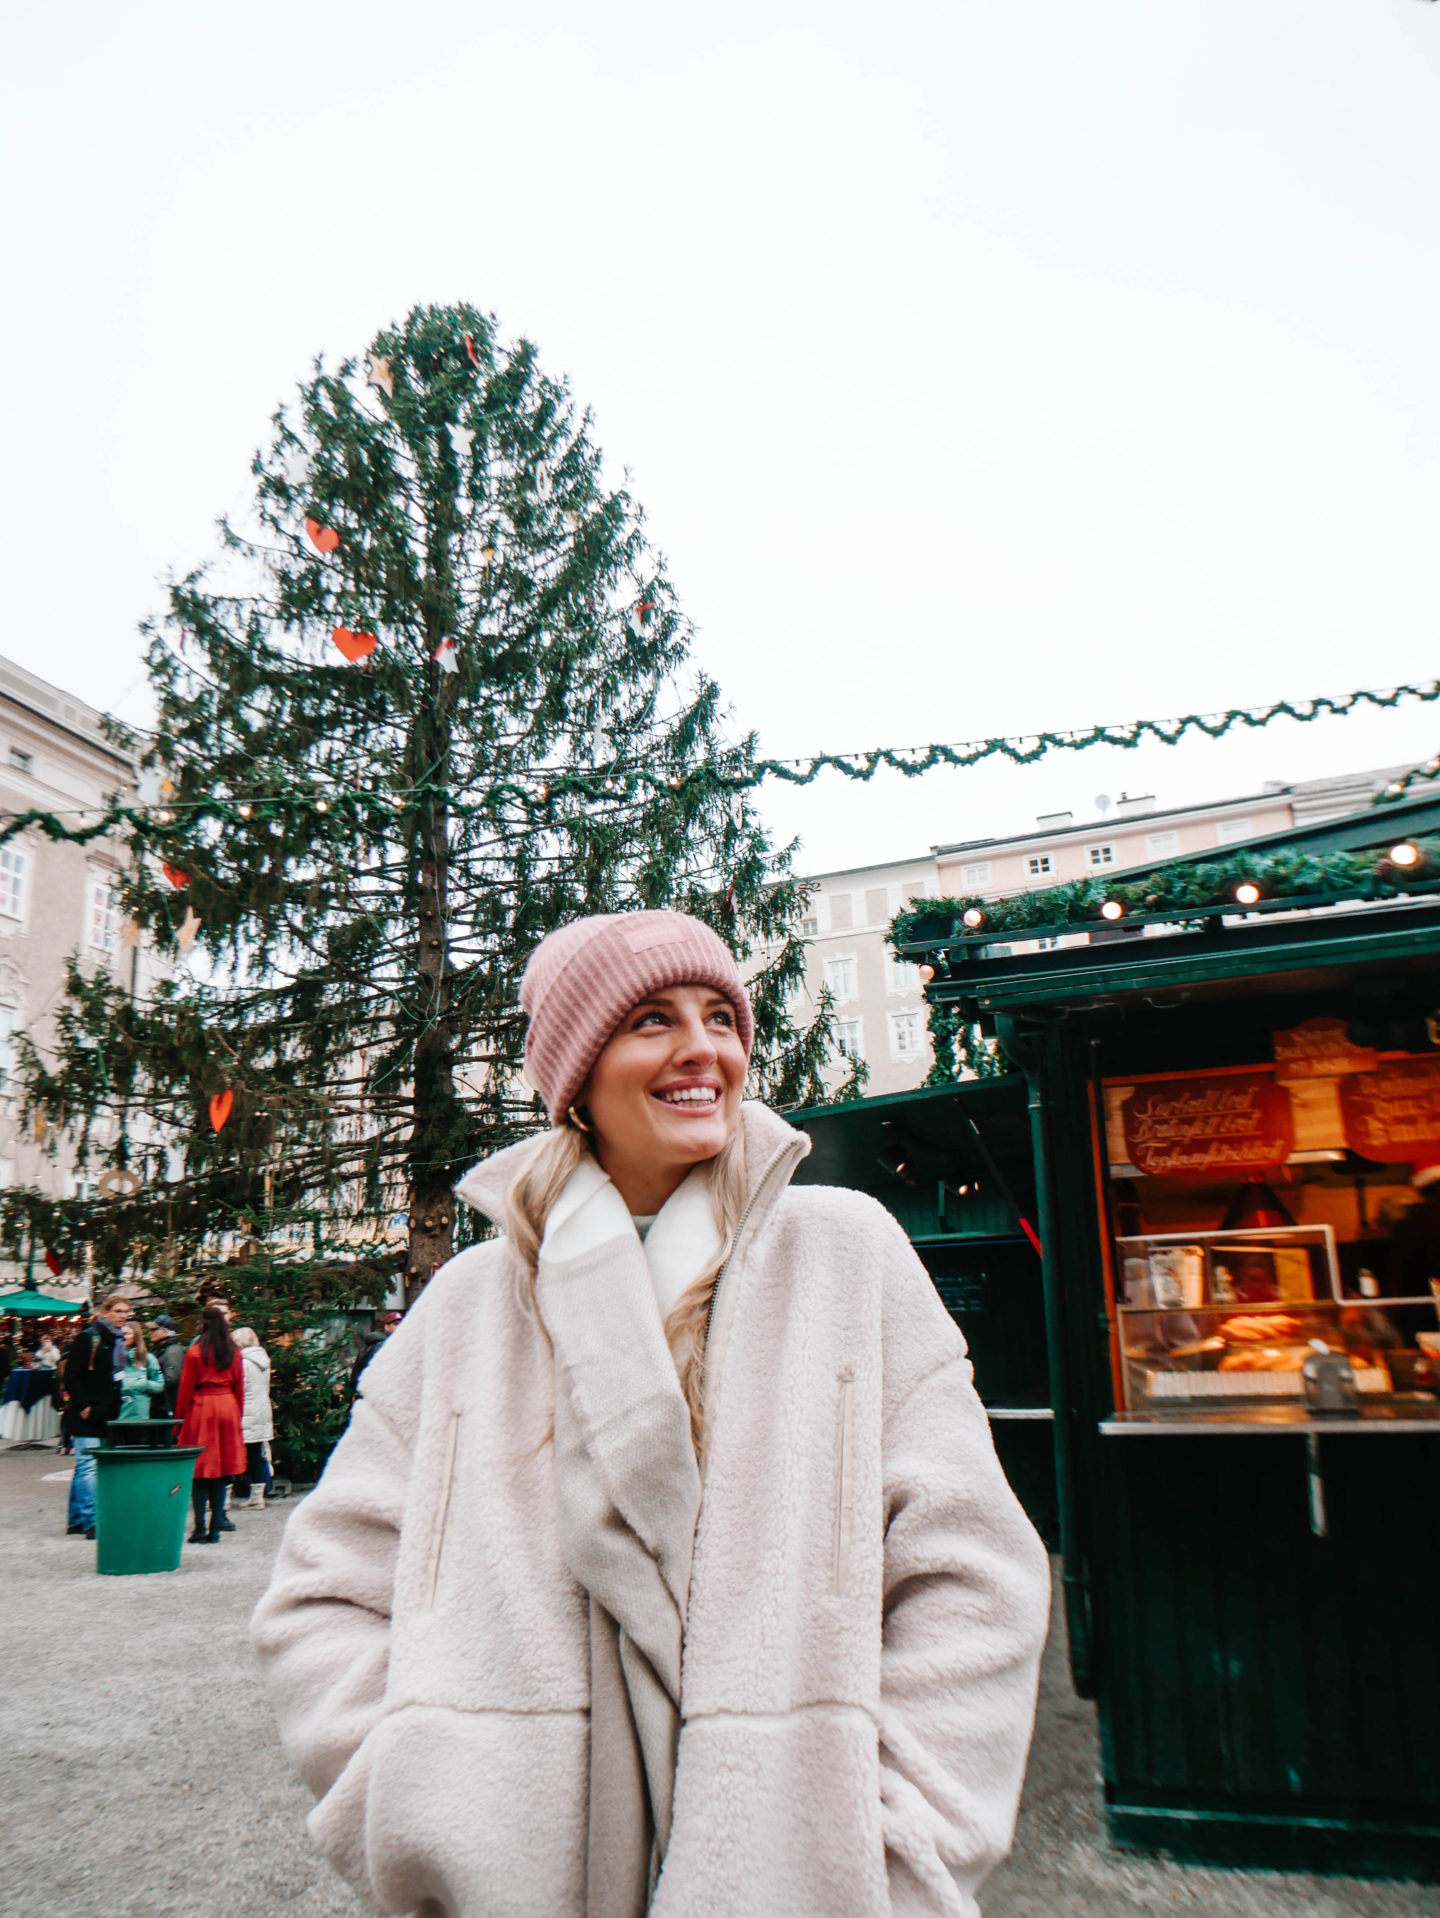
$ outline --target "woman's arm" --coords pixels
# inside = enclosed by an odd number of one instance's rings
[[[887,1298],[887,1370],[884,1452],[886,1512],[881,1708],[882,1815],[894,1918],[974,1918],[976,1889],[1010,1848],[1032,1726],[1038,1671],[1049,1609],[1049,1567],[1044,1548],[1001,1472],[961,1337],[907,1245]]]
[[[186,1353],[182,1368],[178,1390],[176,1406],[176,1416],[182,1419],[187,1415],[195,1392],[195,1381],[199,1364],[198,1347],[192,1346]]]
[[[288,1754],[317,1798],[331,1791],[381,1716],[387,1677],[394,1575],[422,1383],[423,1328],[414,1314],[388,1344],[382,1367],[367,1372],[366,1390],[318,1485],[291,1516],[268,1590],[255,1611],[251,1630]],[[334,1860],[350,1877],[356,1875],[343,1860]]]

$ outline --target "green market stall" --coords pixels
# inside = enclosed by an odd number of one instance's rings
[[[812,1150],[795,1175],[797,1183],[839,1185],[870,1192],[898,1218],[930,1273],[942,1300],[966,1335],[978,1390],[990,1417],[997,1453],[1033,1521],[1053,1549],[1059,1542],[1051,1434],[1052,1421],[1026,1084],[1019,1074],[789,1114],[812,1138]]]
[[[1223,863],[1190,860],[1089,887],[1012,902],[925,902],[896,922],[897,950],[931,970],[929,994],[945,1013],[976,1024],[1024,1074],[1040,1235],[1056,1494],[1074,1679],[1099,1706],[1106,1822],[1115,1842],[1203,1861],[1440,1878],[1440,1648],[1433,1617],[1440,1578],[1440,853],[1440,804],[1413,800],[1252,846]],[[886,1102],[904,1124],[935,1095]]]

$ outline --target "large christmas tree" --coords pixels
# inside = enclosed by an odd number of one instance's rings
[[[424,307],[376,338],[361,364],[318,365],[255,462],[255,506],[248,525],[224,524],[221,560],[174,585],[148,646],[159,723],[146,755],[154,802],[136,823],[122,905],[130,924],[176,957],[172,977],[136,1001],[110,972],[73,970],[56,1057],[30,1056],[27,1112],[75,1140],[84,1164],[127,1167],[141,1178],[137,1192],[48,1209],[38,1194],[11,1195],[7,1215],[69,1252],[84,1239],[104,1269],[193,1270],[238,1244],[279,1281],[316,1292],[394,1268],[383,1221],[404,1213],[403,1269],[411,1298],[455,1246],[455,1177],[541,1119],[520,1072],[524,1038],[516,986],[526,958],[544,932],[574,915],[666,903],[706,917],[755,966],[757,1092],[779,1106],[823,1098],[828,1019],[798,1031],[784,1010],[803,969],[795,926],[803,891],[751,808],[752,742],[726,737],[716,685],[691,664],[689,627],[631,496],[606,484],[588,420],[526,342],[503,344],[489,315]]]

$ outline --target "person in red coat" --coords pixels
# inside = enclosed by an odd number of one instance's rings
[[[201,1446],[192,1487],[194,1526],[189,1543],[217,1543],[221,1532],[236,1529],[223,1513],[229,1480],[245,1471],[246,1451],[242,1433],[244,1374],[242,1355],[231,1334],[225,1306],[213,1302],[204,1308],[199,1336],[186,1353],[175,1408],[182,1422],[178,1443],[183,1446]]]

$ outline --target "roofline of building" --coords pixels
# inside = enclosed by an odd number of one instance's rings
[[[1345,784],[1383,784],[1387,779],[1409,770],[1409,764],[1302,782],[1275,783],[1258,791],[1222,799],[1101,818],[1067,827],[1040,828],[1026,833],[932,846],[932,857],[939,858],[975,851],[997,852],[1043,840],[1061,841],[1099,837],[1117,827],[1227,813],[1235,808],[1281,803],[1297,795],[1344,789]]]
[[[852,877],[860,874],[889,872],[897,868],[916,866],[923,867],[933,865],[933,854],[928,852],[912,858],[880,860],[851,868],[829,870],[805,875],[804,883],[817,884],[824,880]]]
[[[106,740],[81,730],[74,724],[26,700],[6,686],[0,683],[0,697],[27,714],[134,772],[136,761]],[[98,721],[102,716],[96,713],[95,717]]]

